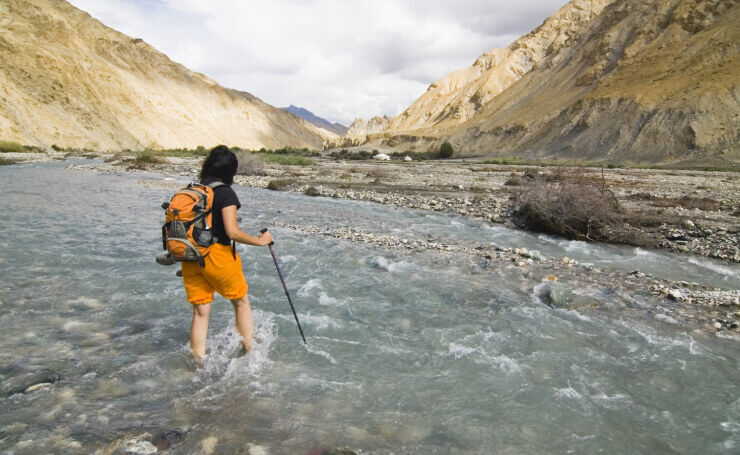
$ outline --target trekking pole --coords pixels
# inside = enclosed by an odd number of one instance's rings
[[[292,311],[299,330],[301,336],[305,344],[307,344],[305,337],[298,318],[297,314],[295,310],[287,287],[283,277],[274,252],[273,250],[274,240],[268,246],[277,270],[280,279]],[[261,233],[264,233],[268,231],[266,228],[261,230]]]

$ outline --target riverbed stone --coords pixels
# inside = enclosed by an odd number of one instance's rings
[[[158,449],[151,442],[138,438],[131,438],[123,441],[116,447],[112,453],[115,455],[150,455],[156,453]]]

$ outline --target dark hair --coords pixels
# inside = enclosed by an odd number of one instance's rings
[[[238,161],[236,156],[226,145],[220,145],[213,148],[205,160],[200,175],[200,179],[211,178],[217,178],[227,185],[233,184],[233,178],[236,173],[238,165]]]

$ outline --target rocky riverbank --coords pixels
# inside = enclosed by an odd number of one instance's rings
[[[434,163],[409,163],[341,162],[319,160],[316,166],[265,166],[264,175],[236,176],[237,184],[262,188],[280,181],[280,189],[312,195],[368,201],[417,209],[453,213],[514,227],[511,221],[511,198],[518,188],[510,182],[525,173],[544,171],[518,166],[496,166],[458,162]],[[427,250],[468,255],[475,267],[481,271],[506,268],[542,281],[541,298],[544,304],[582,310],[596,311],[591,302],[580,301],[566,284],[569,280],[591,282],[597,287],[619,282],[619,300],[627,307],[640,307],[629,297],[632,292],[655,296],[662,304],[646,309],[659,319],[716,332],[738,334],[740,292],[716,289],[684,281],[659,280],[636,270],[630,274],[599,268],[564,257],[545,257],[538,252],[487,244],[474,246],[448,245],[431,238],[405,238],[350,229],[331,229],[309,226],[282,225],[281,227],[316,235],[321,235],[396,249]],[[713,257],[733,262],[740,261],[736,208],[740,194],[740,177],[732,173],[687,171],[620,170],[604,171],[621,203],[630,210],[659,215],[672,222],[645,229],[644,233],[657,239],[660,246],[670,251]],[[198,172],[198,160],[193,158],[168,158],[167,163],[147,166],[144,170],[155,170],[173,179],[194,178]],[[109,160],[105,162],[71,164],[67,167],[117,173],[127,168],[126,161]],[[36,156],[32,159],[63,159],[63,154]]]
[[[584,311],[596,311],[600,308],[619,307],[624,310],[647,311],[658,319],[671,323],[684,325],[690,328],[737,335],[740,322],[740,290],[722,290],[684,281],[659,279],[636,270],[630,273],[625,273],[612,269],[599,268],[590,263],[581,263],[569,257],[548,257],[537,251],[531,251],[525,248],[509,248],[490,243],[469,246],[444,243],[429,236],[425,238],[404,237],[362,231],[355,229],[334,229],[322,227],[277,223],[276,227],[285,228],[312,235],[320,235],[350,241],[371,244],[385,248],[415,251],[435,251],[443,254],[462,255],[470,257],[472,267],[479,272],[500,272],[502,268],[544,283],[536,292],[542,303],[555,308]],[[576,293],[570,283],[578,283],[578,287],[591,286],[606,292],[610,298],[600,302]],[[636,295],[658,297],[659,304],[646,306],[636,299]]]

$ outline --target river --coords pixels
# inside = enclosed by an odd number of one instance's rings
[[[408,252],[274,228],[277,254],[309,342],[303,345],[267,249],[240,247],[255,318],[257,339],[249,356],[239,357],[231,304],[218,297],[211,311],[206,367],[195,370],[188,353],[188,334],[191,311],[175,267],[159,267],[152,258],[160,252],[161,205],[175,188],[156,174],[106,173],[66,169],[67,162],[0,166],[3,197],[0,244],[0,450],[4,453],[92,453],[118,439],[179,429],[169,453],[231,453],[308,454],[318,448],[346,447],[371,454],[524,453],[737,453],[740,442],[740,352],[736,340],[693,331],[635,312],[554,310],[536,298],[538,282],[509,267],[479,268],[469,258],[432,251]],[[242,202],[242,228],[253,233],[276,222],[438,238],[451,243],[484,242],[535,249],[625,271],[635,270],[730,289],[740,288],[740,275],[737,265],[624,247],[595,245],[528,234],[456,216],[379,205],[236,187]],[[29,393],[12,393],[48,373],[62,377],[52,385]],[[594,294],[605,302],[613,297],[602,289]]]

